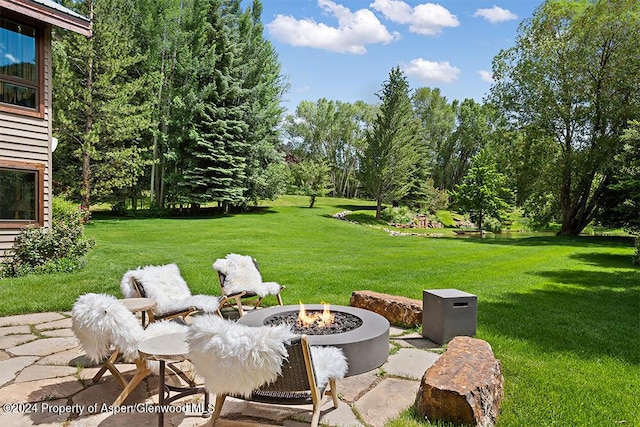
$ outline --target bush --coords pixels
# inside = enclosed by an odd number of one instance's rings
[[[84,225],[89,219],[88,211],[71,202],[60,198],[54,197],[52,205],[52,228],[38,227],[28,227],[23,229],[17,237],[11,250],[0,266],[0,277],[15,277],[33,273],[40,274],[58,272],[70,272],[83,268],[85,263],[83,257],[96,242],[92,239],[87,239],[84,235]]]
[[[403,207],[395,207],[384,209],[381,213],[381,218],[385,221],[389,223],[408,224],[412,222],[416,214],[407,207],[401,206]]]
[[[498,219],[492,217],[488,217],[484,219],[483,229],[494,233],[501,233],[502,231],[503,226],[502,222]]]
[[[633,256],[633,263],[637,265],[640,265],[640,236],[636,236],[634,239],[635,248],[635,252]]]

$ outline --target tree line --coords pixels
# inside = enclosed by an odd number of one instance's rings
[[[69,0],[65,5],[89,17],[94,33],[89,39],[57,30],[53,40],[54,96],[54,133],[61,142],[54,156],[54,179],[62,192],[81,198],[85,207],[96,202],[107,202],[119,210],[129,199],[134,209],[139,200],[149,196],[155,207],[184,206],[195,208],[215,201],[226,209],[273,196],[279,186],[272,167],[282,163],[277,127],[282,114],[281,97],[287,87],[275,51],[263,34],[260,1],[243,10],[239,0]]]
[[[93,202],[106,202],[118,209],[148,197],[156,208],[181,206],[194,208],[213,203],[225,209],[241,208],[285,192],[300,192],[311,196],[311,206],[317,195],[374,198],[380,212],[383,203],[400,203],[422,211],[436,210],[450,203],[481,218],[501,215],[506,203],[521,207],[534,224],[561,222],[560,234],[577,234],[594,220],[610,226],[639,227],[640,203],[637,184],[638,134],[640,71],[640,5],[634,0],[588,1],[546,1],[520,26],[514,46],[499,53],[493,61],[494,84],[484,102],[447,100],[437,88],[411,88],[399,67],[393,68],[378,93],[379,104],[351,103],[329,100],[303,101],[285,118],[282,100],[288,88],[275,50],[263,34],[260,0],[243,9],[239,0],[69,0],[66,5],[92,19],[94,35],[88,39],[61,31],[54,32],[54,134],[61,141],[54,155],[55,187],[71,196],[81,197],[85,206]]]

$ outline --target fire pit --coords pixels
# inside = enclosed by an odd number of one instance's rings
[[[324,331],[320,334],[314,333],[314,327],[295,332],[308,334],[311,345],[320,345],[340,347],[349,361],[349,369],[347,376],[357,375],[374,369],[380,366],[387,360],[389,352],[389,322],[383,317],[376,313],[359,308],[344,306],[331,306],[330,309],[333,315],[341,319],[339,323],[350,324],[350,326],[341,326],[328,333]],[[251,326],[259,326],[277,323],[290,323],[292,319],[296,319],[300,310],[300,306],[290,305],[288,306],[275,306],[250,312],[238,319],[239,323]],[[308,313],[320,313],[325,310],[325,306],[318,304],[311,304],[303,306]]]

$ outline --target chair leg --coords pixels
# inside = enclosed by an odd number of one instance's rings
[[[112,406],[120,406],[128,396],[135,388],[140,382],[150,375],[151,371],[147,366],[145,361],[141,358],[135,359],[136,368],[136,372],[134,376],[129,383],[125,386],[123,390],[114,402]],[[164,390],[160,390],[160,393],[164,393]]]
[[[283,306],[284,305],[280,293],[276,294],[276,297],[278,302],[280,306]]]
[[[257,309],[261,303],[263,299],[262,297],[258,297],[258,298],[255,303],[254,305],[254,309]]]
[[[235,296],[236,304],[239,313],[239,317],[241,317],[244,315],[242,306],[241,297],[242,296],[237,296],[236,298]]]
[[[339,402],[336,385],[336,380],[334,379],[330,379],[329,381],[330,387],[330,391],[333,402],[334,408],[338,408]]]
[[[319,424],[320,415],[321,413],[322,399],[318,400],[320,401],[314,403],[313,406],[313,412],[311,424],[311,427],[317,427]]]
[[[112,368],[111,368],[115,362],[119,354],[119,352],[118,351],[114,351],[111,355],[107,361],[105,361],[100,369],[95,375],[92,380],[94,382],[98,382],[99,380],[104,374],[107,370],[110,370],[113,374]]]
[[[216,421],[220,415],[224,402],[227,396],[226,394],[219,394],[215,396],[214,414],[211,417],[209,426],[214,426]]]

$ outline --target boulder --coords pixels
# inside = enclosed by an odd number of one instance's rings
[[[495,426],[504,392],[503,388],[504,382],[501,364],[495,357],[489,344],[482,340],[469,337],[458,336],[450,341],[445,352],[424,374],[416,398],[416,408],[419,414],[431,421],[439,420],[458,425],[469,425],[486,427]]]
[[[413,327],[422,323],[422,301],[409,298],[364,290],[366,291],[354,291],[351,296],[350,301],[350,306],[369,310],[379,314],[386,318],[392,325],[403,327]]]

